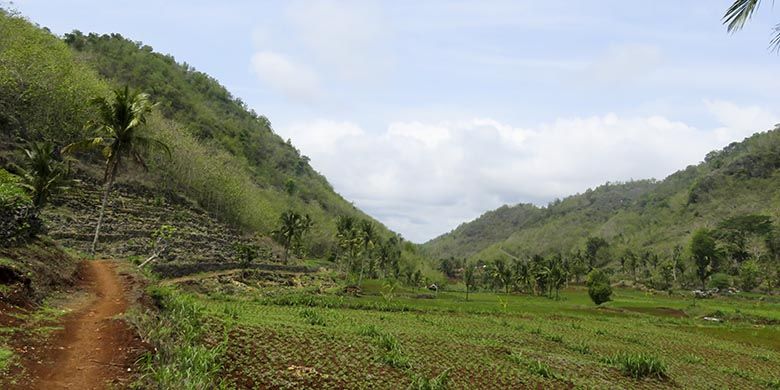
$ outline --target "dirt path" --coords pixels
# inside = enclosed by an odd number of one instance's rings
[[[113,319],[118,315],[124,313],[127,303],[123,284],[115,270],[115,264],[110,261],[86,261],[83,269],[84,287],[95,297],[86,307],[66,317],[64,324],[64,331],[56,333],[51,343],[54,353],[51,360],[35,368],[32,376],[35,380],[31,388],[40,389],[105,389],[111,384],[115,387],[122,384],[117,382],[117,378],[127,376],[127,372],[132,361],[128,363],[128,348],[132,343],[133,335],[123,321]]]

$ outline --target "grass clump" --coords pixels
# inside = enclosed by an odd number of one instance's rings
[[[11,350],[1,347],[0,348],[0,372],[1,372],[5,371],[10,364],[11,360],[13,356],[13,352]]]
[[[305,321],[311,325],[318,326],[322,326],[324,327],[328,325],[324,317],[314,310],[309,308],[303,308],[299,313],[301,317],[305,319]]]
[[[409,358],[403,351],[400,343],[396,337],[392,334],[383,332],[373,325],[369,325],[359,329],[359,334],[372,338],[375,345],[379,350],[380,354],[378,360],[392,367],[400,369],[407,369],[411,367],[411,363]]]
[[[410,390],[444,390],[448,388],[450,368],[448,368],[432,378],[428,378],[424,375],[416,374],[412,374],[412,382],[409,387]]]
[[[157,287],[149,290],[149,294],[159,308],[159,312],[134,312],[129,314],[129,320],[135,325],[142,337],[154,346],[156,353],[146,353],[139,361],[141,374],[136,385],[140,388],[171,388],[204,389],[225,388],[223,380],[217,377],[220,369],[219,359],[224,349],[224,343],[210,348],[203,339],[205,332],[201,307],[189,296],[182,294],[171,288]]]
[[[605,363],[618,366],[625,375],[638,379],[649,377],[664,380],[668,379],[668,369],[665,363],[655,356],[641,353],[633,354],[624,353],[616,355],[603,359]]]

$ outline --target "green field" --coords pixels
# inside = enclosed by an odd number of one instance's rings
[[[436,376],[450,388],[516,388],[520,387],[565,388],[779,388],[780,382],[780,302],[753,296],[698,300],[693,308],[691,299],[617,289],[612,301],[597,308],[590,301],[585,290],[574,286],[562,292],[560,300],[523,295],[507,295],[484,292],[471,294],[467,302],[462,292],[442,292],[434,296],[427,291],[393,290],[377,281],[368,281],[360,297],[339,294],[338,288],[264,286],[245,279],[239,282],[251,287],[240,293],[188,293],[206,311],[210,324],[209,343],[224,343],[221,375],[230,385],[242,388],[300,388],[304,387],[357,388],[436,388]],[[620,356],[641,359],[658,359],[666,372],[636,379],[625,371]],[[711,315],[723,319],[719,324],[702,318]]]

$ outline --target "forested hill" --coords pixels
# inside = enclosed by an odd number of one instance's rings
[[[282,211],[291,210],[312,216],[314,226],[307,244],[313,255],[325,255],[334,245],[337,216],[343,215],[371,219],[335,192],[326,179],[311,167],[308,158],[274,132],[268,119],[254,112],[211,77],[184,63],[178,63],[172,56],[155,53],[151,47],[117,35],[83,34],[77,31],[60,38],[20,17],[0,10],[0,136],[0,152],[7,154],[30,140],[50,140],[59,147],[91,135],[84,125],[96,116],[91,100],[98,96],[109,97],[112,89],[126,85],[146,92],[157,105],[147,124],[150,134],[166,143],[172,150],[172,159],[149,155],[149,174],[129,163],[118,180],[135,180],[155,190],[172,192],[190,199],[225,221],[244,230],[269,234],[276,226]],[[93,169],[84,172],[100,172],[100,159],[95,156]],[[388,232],[381,224],[376,223],[382,232]]]
[[[740,215],[757,214],[771,216],[776,222],[780,217],[780,127],[770,131],[758,133],[738,143],[733,143],[721,150],[710,152],[700,164],[683,169],[660,181],[649,180],[624,183],[610,183],[541,207],[525,204],[501,207],[424,244],[427,253],[438,258],[467,258],[489,260],[504,256],[503,251],[522,256],[560,252],[565,253],[583,250],[589,237],[603,238],[618,254],[622,250],[650,250],[660,254],[671,253],[676,246],[686,246],[692,231],[699,227],[714,227],[723,220]]]

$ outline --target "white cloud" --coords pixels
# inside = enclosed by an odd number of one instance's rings
[[[660,48],[652,45],[631,44],[610,47],[604,55],[596,59],[589,65],[585,67],[585,73],[586,81],[593,81],[611,83],[620,83],[628,81],[633,81],[640,78],[645,77],[659,67],[661,63],[662,57]]]
[[[378,4],[370,1],[352,1],[308,0],[294,2],[287,8],[287,16],[292,30],[308,50],[312,52],[317,60],[331,69],[338,76],[349,79],[373,77],[379,69],[387,66],[392,60],[383,43],[389,31]]]
[[[374,133],[363,130],[356,123],[319,120],[307,123],[298,123],[280,130],[312,158],[313,165],[327,176],[337,190],[393,229],[416,241],[427,240],[504,203],[531,202],[543,204],[554,198],[570,195],[609,181],[664,177],[677,170],[701,160],[706,153],[772,125],[775,117],[761,109],[740,107],[729,102],[708,102],[724,126],[713,130],[704,130],[659,116],[625,117],[613,114],[580,118],[562,118],[530,128],[519,128],[488,118],[448,122],[391,122],[385,131]]]
[[[306,101],[312,101],[319,97],[320,93],[319,83],[317,75],[309,68],[293,61],[285,55],[271,51],[259,51],[254,54],[251,59],[251,68],[261,81],[291,98]]]

